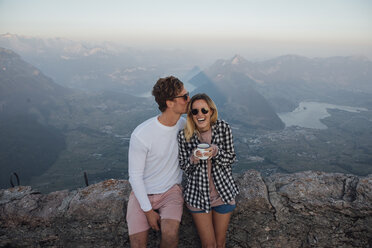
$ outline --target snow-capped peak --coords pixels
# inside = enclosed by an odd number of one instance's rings
[[[235,55],[231,60],[231,64],[236,65],[240,64],[246,60],[241,56],[239,55]]]

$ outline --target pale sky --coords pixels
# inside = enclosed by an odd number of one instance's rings
[[[8,33],[49,38],[60,37],[76,40],[116,41],[128,46],[153,48],[190,49],[229,56],[237,53],[248,57],[273,56],[285,54],[297,54],[312,57],[342,55],[365,55],[372,59],[372,0],[212,0],[197,0],[180,1],[174,0],[68,0],[0,0],[0,34]]]

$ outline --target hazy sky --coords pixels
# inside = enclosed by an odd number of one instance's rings
[[[117,41],[128,46],[189,49],[229,56],[237,53],[247,57],[265,57],[292,53],[313,57],[317,56],[348,55],[365,55],[372,59],[372,0],[229,0],[193,0],[183,1],[171,0],[167,1],[157,0],[100,0],[0,0],[0,32],[42,37],[61,37],[77,40]]]

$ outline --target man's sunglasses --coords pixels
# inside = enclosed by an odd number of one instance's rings
[[[180,96],[176,96],[172,99],[177,98],[183,98],[185,102],[186,101],[187,101],[189,97],[189,92],[188,92],[185,94]]]
[[[191,111],[192,115],[197,115],[199,112],[199,110],[197,109],[192,109]],[[210,111],[208,109],[202,108],[201,111],[203,114],[206,114]]]

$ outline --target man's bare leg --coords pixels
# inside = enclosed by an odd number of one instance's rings
[[[130,239],[130,247],[133,248],[146,248],[148,240],[148,230],[146,230],[146,231],[130,235],[129,237]]]
[[[162,233],[160,247],[163,248],[176,248],[178,244],[179,236],[178,234],[180,222],[176,220],[170,219],[163,219],[165,220],[161,220],[161,235]]]

